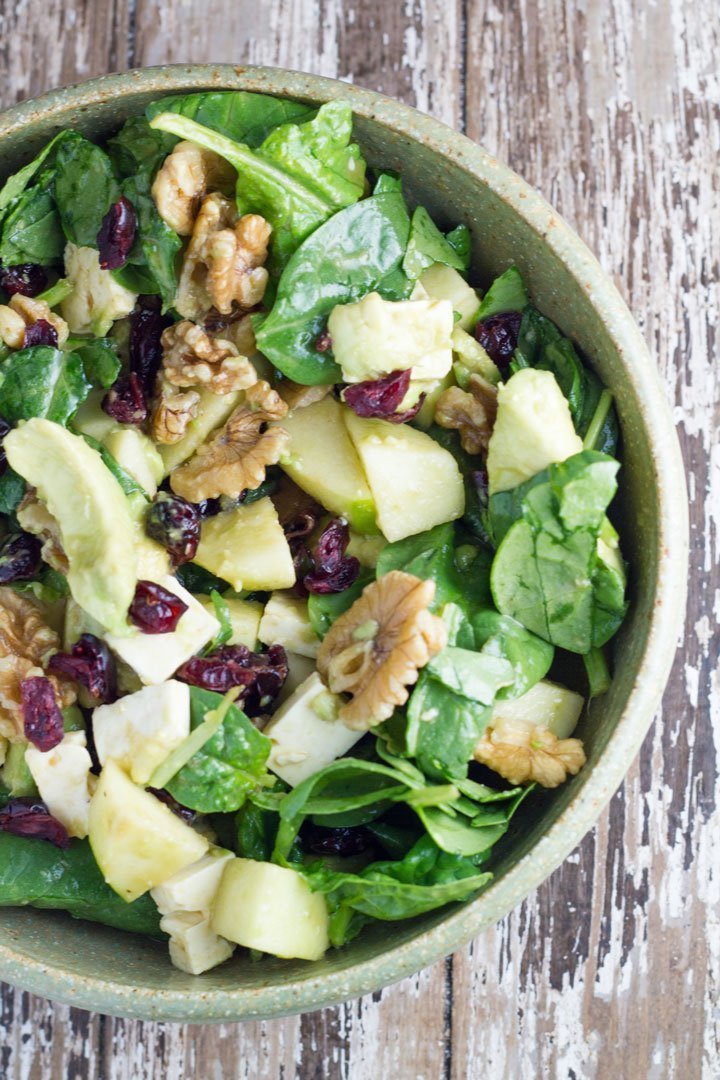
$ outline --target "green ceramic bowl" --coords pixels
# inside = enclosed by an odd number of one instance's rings
[[[474,268],[483,281],[517,262],[539,307],[579,344],[614,394],[623,428],[622,498],[624,548],[632,569],[632,608],[616,644],[615,678],[610,693],[594,704],[582,726],[589,762],[577,777],[545,800],[497,855],[494,883],[473,902],[393,926],[372,927],[347,948],[313,964],[269,959],[251,964],[244,955],[197,979],[170,968],[164,946],[46,912],[16,909],[1,911],[0,978],[51,998],[105,1013],[172,1020],[212,1021],[264,1018],[317,1008],[382,987],[439,959],[492,925],[549,876],[586,833],[623,779],[651,723],[671,666],[683,614],[687,571],[687,502],[682,464],[673,424],[653,362],[625,304],[586,247],[550,207],[512,171],[468,139],[412,109],[374,93],[328,79],[280,70],[219,65],[162,67],[110,76],[55,92],[13,108],[0,117],[0,170],[6,175],[24,163],[59,129],[72,126],[94,137],[108,135],[150,101],[168,93],[222,88],[251,90],[320,103],[339,96],[352,102],[358,138],[370,162],[401,171],[409,197],[420,199],[440,221],[468,223],[474,238]]]

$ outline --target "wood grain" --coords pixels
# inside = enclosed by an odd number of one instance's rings
[[[0,1014],[0,1078],[30,1080],[134,1080],[232,1077],[467,1080],[543,1077],[582,1080],[716,1080],[720,1075],[720,928],[717,729],[719,716],[720,474],[717,338],[720,235],[720,20],[716,0],[542,0],[205,0],[94,0],[5,0],[0,5],[0,94],[5,105],[54,86],[110,70],[161,62],[209,60],[275,64],[341,77],[394,95],[466,130],[537,185],[588,242],[627,298],[653,350],[674,404],[690,480],[692,569],[687,631],[660,716],[626,782],[596,829],[553,877],[502,923],[446,962],[383,992],[334,1009],[282,1021],[208,1028],[110,1020],[4,989]]]

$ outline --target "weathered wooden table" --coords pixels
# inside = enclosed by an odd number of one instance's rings
[[[720,215],[720,10],[713,0],[252,0],[0,0],[0,96],[5,106],[55,86],[124,68],[177,61],[224,61],[278,65],[348,79],[398,97],[462,129],[506,160],[553,202],[593,249],[626,296],[649,341],[673,401],[689,474],[692,523],[690,599],[686,631],[663,709],[624,785],[594,831],[555,875],[502,923],[452,958],[377,995],[315,1014],[267,1023],[202,1027],[131,1022],[90,1015],[4,988],[0,1018],[0,1076],[5,1080],[291,1078],[510,1080],[540,1077],[582,1080],[716,1080],[720,1075],[717,985],[720,981],[720,829],[714,812],[719,781],[712,727],[720,718],[718,606],[720,593],[720,484],[718,362]]]

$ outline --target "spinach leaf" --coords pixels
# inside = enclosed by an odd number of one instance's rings
[[[238,174],[237,193],[238,208],[243,213],[259,213],[273,226],[271,246],[276,266],[283,266],[304,239],[338,210],[357,202],[363,194],[365,165],[358,145],[350,143],[352,128],[352,111],[349,103],[334,101],[322,106],[314,118],[301,124],[288,123],[274,129],[256,150],[176,113],[159,114],[151,122],[151,126],[191,140],[219,154],[235,168]]]
[[[448,854],[437,847],[430,837],[423,835],[401,860],[372,863],[359,874],[350,874],[329,870],[319,862],[301,869],[312,890],[324,893],[330,910],[330,940],[338,948],[354,937],[368,920],[394,921],[414,917],[454,901],[466,900],[491,880],[492,874],[477,870],[482,857],[474,859]]]
[[[424,670],[421,674],[408,702],[400,749],[414,759],[427,776],[455,780],[466,776],[473,749],[491,720],[492,708],[456,693],[432,677]],[[393,741],[398,740],[399,732],[393,728]]]
[[[548,319],[533,307],[528,307],[524,312],[512,365],[514,371],[528,366],[552,372],[569,404],[575,428],[579,435],[585,436],[601,401],[603,387],[596,375],[582,364],[571,341]],[[605,407],[603,417],[590,448],[613,455],[616,451],[619,433],[617,417],[614,407]]]
[[[497,551],[491,571],[491,586],[495,603],[501,613],[514,617],[529,630],[551,643],[577,653],[588,653],[593,646],[603,645],[619,627],[625,615],[624,572],[609,524],[605,525],[605,511],[615,493],[618,461],[594,451],[583,451],[564,462],[548,467],[548,480],[536,484],[525,495],[520,504],[521,517],[509,528]],[[610,542],[600,540],[603,529]]]
[[[176,568],[175,573],[181,584],[189,591],[194,594],[209,594],[214,590],[221,594],[228,591],[230,587],[228,583],[223,581],[208,571],[196,564],[189,562]]]
[[[459,432],[443,428],[433,423],[426,433],[454,456],[463,477],[465,492],[465,508],[462,520],[466,527],[486,545],[493,546],[487,523],[486,475],[481,469],[481,461],[477,456],[468,454],[462,447]]]
[[[244,91],[210,91],[162,98],[150,104],[146,110],[146,116],[151,120],[163,113],[173,112],[189,118],[234,140],[254,148],[260,146],[274,128],[284,124],[308,122],[316,113],[315,107],[302,103]]]
[[[278,824],[278,818],[276,813],[262,808],[251,801],[247,801],[235,816],[235,850],[240,857],[253,859],[257,861],[269,861],[274,847]]]
[[[435,224],[425,208],[418,205],[412,216],[409,240],[403,262],[403,270],[409,278],[417,279],[425,269],[436,263],[442,263],[462,272],[467,270],[469,263],[469,233],[466,226],[458,226],[447,238]],[[454,238],[452,243],[448,237]]]
[[[164,311],[171,307],[175,300],[177,285],[176,260],[182,246],[181,239],[160,216],[150,193],[150,180],[148,175],[139,175],[123,181],[122,191],[132,204],[137,214],[137,232],[136,239],[125,266],[113,272],[115,277],[128,288],[138,283],[138,275],[142,275],[141,285],[144,293],[161,295]],[[134,276],[132,282],[129,276],[131,272]]]
[[[244,803],[248,795],[267,779],[266,763],[271,747],[270,739],[260,733],[240,709],[233,705],[228,710],[220,728],[166,785],[173,797],[184,806],[203,812],[230,812],[238,810]],[[208,712],[218,708],[224,699],[219,694],[191,687],[191,726],[193,730],[201,724]]]
[[[399,271],[409,235],[409,219],[402,194],[397,190],[370,197],[334,215],[300,246],[288,263],[279,281],[276,300],[270,314],[256,326],[257,347],[285,375],[297,382],[308,385],[333,383],[342,373],[329,352],[319,353],[315,347],[316,338],[324,330],[327,318],[335,305],[353,302],[374,289],[384,295],[384,281],[398,285],[392,274]]]
[[[0,478],[0,513],[9,516],[14,514],[26,491],[26,482],[8,464]]]
[[[175,137],[150,127],[148,120],[144,117],[131,117],[125,123],[118,133],[109,140],[107,146],[109,155],[117,176],[121,179],[140,176],[152,179],[165,158],[172,150],[177,141]]]
[[[496,314],[515,311],[523,312],[529,302],[529,297],[518,268],[513,266],[494,280],[482,299],[478,313],[478,321]]]
[[[480,649],[482,654],[503,658],[512,666],[514,678],[509,686],[498,688],[497,699],[516,698],[525,693],[547,674],[554,658],[554,646],[532,633],[514,619],[488,608],[479,610],[472,615],[472,627],[475,639],[475,648]]]
[[[20,837],[0,832],[0,906],[30,905],[39,908],[65,910],[74,917],[102,923],[119,929],[156,937],[162,937],[159,926],[160,917],[155,904],[147,893],[130,904],[117,895],[105,882],[87,841],[73,840],[69,849],[61,850],[43,840]]]
[[[376,577],[372,571],[366,568],[361,568],[359,575],[353,584],[343,591],[333,594],[311,594],[308,598],[308,615],[313,630],[320,639],[324,638],[334,621],[350,607],[360,595],[365,586]]]
[[[456,646],[447,646],[428,663],[425,669],[431,677],[455,693],[484,705],[492,705],[499,690],[512,685],[514,680],[513,668],[509,661],[501,657]]]
[[[65,425],[90,392],[91,385],[85,374],[82,358],[74,353],[67,353],[49,346],[33,346],[13,352],[0,368],[0,414],[11,424],[34,417],[41,417]]]
[[[51,158],[61,143],[81,138],[78,133],[68,129],[59,133],[26,165],[7,179],[0,190],[0,218],[7,209],[23,194],[43,165],[51,163]]]
[[[47,266],[60,262],[64,251],[65,241],[53,194],[54,170],[45,170],[40,175],[36,184],[24,191],[10,208],[5,216],[0,237],[0,261],[5,265],[32,263]]]
[[[79,246],[97,247],[97,238],[103,219],[110,208],[121,196],[108,154],[88,140],[81,138],[61,144],[56,157],[54,195],[63,229],[67,239]]]
[[[81,359],[85,376],[93,387],[108,388],[115,382],[120,372],[121,364],[115,343],[108,338],[91,340],[73,345],[72,352]]]
[[[425,532],[388,545],[382,550],[378,558],[376,570],[378,578],[393,569],[402,570],[424,580],[432,579],[437,587],[431,608],[439,611],[448,603],[456,603],[468,611],[479,605],[486,605],[490,600],[489,580],[490,554],[482,549],[476,549],[474,558],[461,569],[456,559],[455,548],[455,528],[453,523],[445,523]]]
[[[20,581],[13,583],[10,587],[17,593],[21,595],[30,595],[43,604],[51,604],[65,598],[69,595],[69,588],[66,577],[61,573],[43,564],[35,579],[31,581]],[[74,730],[66,725],[64,730]]]

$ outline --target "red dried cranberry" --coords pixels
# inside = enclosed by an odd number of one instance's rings
[[[522,316],[521,312],[504,312],[489,317],[478,322],[475,328],[475,337],[496,365],[502,369],[508,366],[517,345]]]
[[[0,287],[10,296],[17,294],[33,297],[44,291],[47,286],[47,276],[45,270],[37,264],[19,264],[14,266],[0,267]]]
[[[348,557],[344,554],[349,541],[349,527],[342,519],[336,518],[331,521],[320,536],[314,552],[314,570],[304,576],[303,583],[308,592],[319,594],[328,594],[340,592],[349,587],[357,578],[360,567],[359,561],[354,557]]]
[[[148,413],[147,403],[142,384],[137,374],[132,372],[127,376],[121,376],[110,389],[102,401],[102,408],[107,414],[120,423],[138,425],[146,420]]]
[[[361,853],[372,846],[372,838],[362,826],[329,828],[316,825],[307,820],[303,826],[300,833],[301,842],[306,850],[319,855],[325,855],[348,856]]]
[[[157,374],[162,360],[161,336],[164,329],[173,323],[171,319],[162,315],[157,304],[151,303],[158,298],[150,297],[142,297],[130,318],[129,354],[131,371],[135,373],[139,379],[146,396],[150,396],[153,391]]]
[[[145,634],[161,634],[174,632],[181,617],[188,609],[188,605],[173,593],[154,582],[140,579],[137,583],[134,597],[129,609],[129,619]]]
[[[7,584],[15,581],[32,579],[40,566],[41,556],[41,543],[39,539],[27,533],[9,535],[0,546],[0,584]]]
[[[195,686],[223,694],[235,686],[243,687],[238,702],[248,716],[256,716],[263,712],[267,712],[283,686],[288,673],[287,656],[282,646],[273,645],[266,652],[253,653],[245,645],[225,645],[206,657],[194,657],[181,666],[175,674],[175,678]]]
[[[170,554],[176,567],[193,559],[196,553],[200,537],[201,514],[198,507],[175,495],[160,490],[147,512],[145,526],[147,534],[163,546]]]
[[[174,799],[170,793],[163,789],[148,787],[146,790],[157,798],[161,802],[167,806],[173,813],[183,820],[189,823],[193,821],[196,816],[196,812],[182,805]]]
[[[64,732],[64,726],[62,714],[56,700],[53,684],[48,678],[40,676],[25,678],[20,686],[25,738],[40,750],[44,752],[50,751],[61,742]]]
[[[346,404],[359,416],[392,419],[409,388],[411,371],[409,369],[402,371],[395,371],[380,379],[362,382],[348,387],[344,390],[343,397]]]
[[[70,653],[58,652],[51,657],[48,664],[48,671],[61,674],[84,686],[92,697],[100,703],[107,703],[117,700],[117,682],[115,661],[106,644],[94,635],[87,633],[82,635],[71,648]]]
[[[27,326],[24,333],[23,344],[24,347],[38,346],[40,345],[45,346],[57,347],[58,343],[58,337],[57,330],[47,320],[39,319],[35,323]]]
[[[329,351],[332,346],[332,340],[330,334],[326,331],[318,335],[319,336],[315,339],[314,346],[316,351],[322,353]]]
[[[24,798],[12,799],[4,808],[0,809],[0,830],[19,836],[45,840],[61,848],[69,848],[70,839],[64,826],[51,815],[46,806],[39,798]]]
[[[103,218],[96,240],[99,253],[99,261],[101,269],[118,269],[125,264],[135,239],[137,228],[137,216],[133,205],[124,195],[111,207]]]

